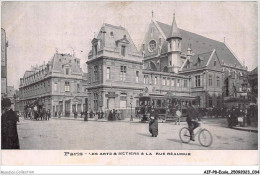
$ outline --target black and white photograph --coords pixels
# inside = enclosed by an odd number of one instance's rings
[[[135,2],[131,1],[117,2],[83,2],[32,2],[2,1],[1,8],[1,150],[72,150],[127,150],[131,151],[154,150],[204,150],[204,152],[215,150],[258,150],[258,2],[159,2]]]

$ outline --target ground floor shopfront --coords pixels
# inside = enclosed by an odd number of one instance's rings
[[[86,110],[87,101],[87,97],[79,96],[67,96],[65,97],[61,96],[53,96],[52,101],[52,112],[54,117],[60,117],[60,116],[64,117],[68,117],[76,115],[79,115]]]

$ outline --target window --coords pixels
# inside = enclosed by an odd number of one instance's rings
[[[113,32],[110,32],[110,36],[113,37],[114,36]]]
[[[201,64],[201,60],[199,59],[198,58],[197,66],[199,67]]]
[[[167,86],[170,86],[170,79],[168,77],[167,82]]]
[[[162,80],[162,85],[165,85],[166,83],[166,78],[164,76]]]
[[[214,66],[216,66],[216,61],[214,61]]]
[[[217,79],[217,87],[220,87],[220,77],[218,75],[216,79]]]
[[[200,87],[201,86],[200,81],[200,75],[196,76],[195,77],[195,85],[196,87]]]
[[[209,75],[209,86],[212,86],[212,75]]]
[[[220,96],[218,96],[217,99],[217,107],[221,107],[221,101],[222,101]]]
[[[188,60],[187,63],[186,67],[187,69],[190,68],[190,62]]]
[[[69,68],[66,68],[66,75],[69,75]]]
[[[77,84],[77,92],[80,92],[80,84]]]
[[[175,86],[175,80],[173,78],[171,81],[171,86]]]
[[[156,48],[156,44],[155,40],[151,40],[149,43],[149,45],[148,49],[150,52],[154,52]]]
[[[159,78],[155,77],[154,82],[154,84],[157,84],[158,83],[158,79]]]
[[[184,80],[184,87],[187,87],[188,85],[188,81],[186,80]]]
[[[209,107],[213,107],[213,103],[212,98],[210,95],[208,99],[209,105]]]
[[[98,109],[98,93],[95,93],[93,94],[94,98],[93,97],[94,104],[94,110],[97,111]]]
[[[97,49],[97,45],[94,45],[94,55],[97,55],[98,53]]]
[[[177,87],[180,87],[180,79],[177,79]]]
[[[139,83],[139,71],[136,71],[136,83]]]
[[[57,83],[54,83],[54,91],[57,92]]]
[[[121,55],[124,56],[125,56],[126,50],[126,46],[121,46]]]
[[[106,74],[107,81],[108,80],[112,79],[111,78],[110,71],[110,67],[107,67]]]
[[[65,92],[69,92],[70,90],[70,82],[65,82]]]
[[[97,81],[98,79],[98,66],[94,66],[94,81]]]
[[[149,79],[148,75],[144,75],[144,84],[149,84]]]
[[[121,66],[120,76],[120,80],[123,81],[125,81],[126,77],[126,66]]]

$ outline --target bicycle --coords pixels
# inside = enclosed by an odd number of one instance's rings
[[[194,139],[198,133],[198,136],[199,142],[202,146],[206,147],[209,147],[213,142],[213,138],[211,132],[204,128],[203,129],[200,122],[200,126],[199,126],[197,131],[194,134]],[[182,142],[185,143],[189,143],[190,141],[191,136],[190,135],[190,129],[188,127],[184,127],[180,129],[179,136]]]

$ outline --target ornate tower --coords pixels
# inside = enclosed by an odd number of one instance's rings
[[[180,56],[181,54],[181,41],[182,39],[181,34],[177,26],[175,19],[175,12],[173,15],[173,20],[170,33],[169,34],[167,38],[168,44],[168,68],[169,72],[179,73],[178,72],[179,70],[182,65],[182,61]]]

